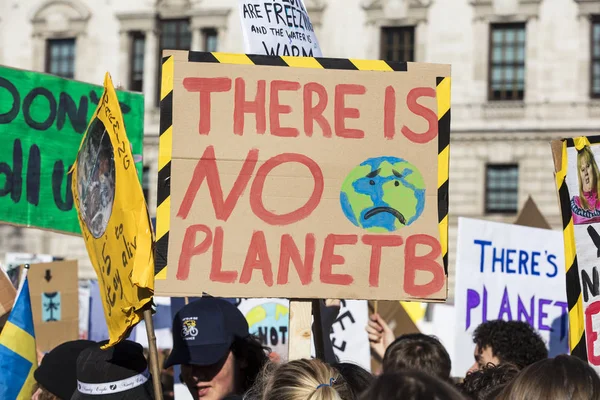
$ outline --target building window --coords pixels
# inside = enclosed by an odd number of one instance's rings
[[[148,205],[149,197],[150,179],[149,175],[150,171],[150,167],[146,166],[143,166],[142,177],[142,184],[143,194],[146,202]]]
[[[489,75],[489,100],[523,100],[525,89],[525,24],[521,23],[512,23],[510,24],[492,24],[490,28]]]
[[[75,75],[75,39],[72,38],[68,39],[51,39],[47,40],[46,63],[46,72],[55,75],[66,78],[73,79]]]
[[[162,76],[162,56],[163,50],[190,50],[191,44],[191,37],[190,24],[188,19],[174,19],[170,20],[160,20],[160,35],[159,58],[158,78],[159,82],[156,95],[157,105],[159,104],[160,96],[160,91]]]
[[[387,61],[407,62],[414,61],[414,53],[415,31],[414,27],[383,27],[381,33],[381,58]]]
[[[498,165],[487,165],[486,172],[486,194],[485,203],[486,213],[516,213],[518,205],[518,165],[514,164],[502,164]]]
[[[179,19],[175,20],[162,20],[160,23],[160,40],[161,54],[163,49],[182,50],[190,50],[191,42],[191,34],[189,20],[185,19]]]
[[[600,16],[595,16],[592,18],[592,22],[591,55],[591,96],[594,98],[600,98]]]
[[[204,51],[209,52],[216,52],[218,48],[218,34],[216,29],[203,29],[202,31],[203,41],[203,45]]]
[[[142,92],[143,88],[144,62],[145,35],[141,32],[131,32],[131,48],[130,55],[131,53],[130,68],[130,80],[129,89],[133,91]]]

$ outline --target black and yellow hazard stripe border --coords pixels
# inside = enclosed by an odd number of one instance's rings
[[[163,57],[162,64],[162,75],[160,101],[160,127],[157,202],[155,279],[164,280],[167,276],[167,263],[170,220],[170,180],[171,170],[174,56]],[[369,60],[299,57],[285,57],[221,53],[194,52],[190,51],[187,58],[191,62],[220,63],[244,65],[279,66],[284,67],[394,72],[408,71],[407,62],[388,62],[380,60]],[[438,213],[440,237],[445,274],[448,275],[448,219],[449,197],[449,157],[451,102],[451,78],[442,76],[436,79],[436,90],[438,118]]]
[[[558,192],[561,211],[564,242],[564,247],[566,282],[569,324],[569,345],[571,354],[587,361],[587,354],[582,294],[574,233],[574,226],[571,208],[571,197],[568,188],[566,178],[568,167],[568,157],[567,148],[576,147],[576,142],[580,140],[584,141],[590,144],[600,144],[600,136],[591,136],[578,138],[562,139],[562,151],[560,170],[555,173],[555,181]]]

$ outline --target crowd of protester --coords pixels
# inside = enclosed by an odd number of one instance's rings
[[[451,360],[447,351],[437,338],[423,334],[408,334],[395,338],[390,328],[378,314],[371,315],[367,330],[373,353],[382,358],[382,371],[375,376],[358,365],[331,360],[305,359],[282,362],[269,359],[269,349],[263,346],[257,338],[249,334],[248,325],[243,315],[233,304],[221,299],[206,297],[186,305],[176,314],[173,324],[173,349],[164,362],[165,369],[181,365],[181,378],[194,400],[397,400],[513,400],[562,399],[585,400],[600,399],[600,378],[587,363],[573,356],[565,355],[550,358],[540,335],[525,322],[489,321],[482,324],[474,331],[474,363],[463,379],[452,379],[451,374]],[[97,400],[145,400],[154,398],[152,380],[143,348],[137,343],[124,341],[106,350],[101,350],[102,343],[79,340],[62,344],[44,356],[34,375],[37,384],[32,399],[41,400],[92,399]]]

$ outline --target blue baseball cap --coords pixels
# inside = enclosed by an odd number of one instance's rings
[[[173,350],[165,362],[164,369],[174,365],[184,365],[189,364],[203,366],[214,365],[227,355],[236,338],[243,339],[249,336],[248,324],[244,316],[235,305],[223,299],[210,297],[204,297],[188,304],[178,311],[174,318],[173,325]]]

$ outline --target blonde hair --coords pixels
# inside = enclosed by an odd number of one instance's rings
[[[268,364],[262,373],[250,397],[257,400],[352,400],[354,397],[349,386],[337,370],[317,359],[301,359],[278,365],[273,363]]]
[[[583,149],[578,152],[577,159],[578,176],[579,186],[579,197],[581,204],[582,208],[586,210],[590,210],[591,208],[586,199],[584,195],[583,188],[583,184],[581,178],[581,168],[583,163],[585,162],[591,165],[593,171],[592,180],[593,178],[592,191],[596,191],[598,198],[600,198],[600,189],[598,185],[598,177],[600,176],[600,172],[597,165],[593,154],[589,146],[585,146]]]

